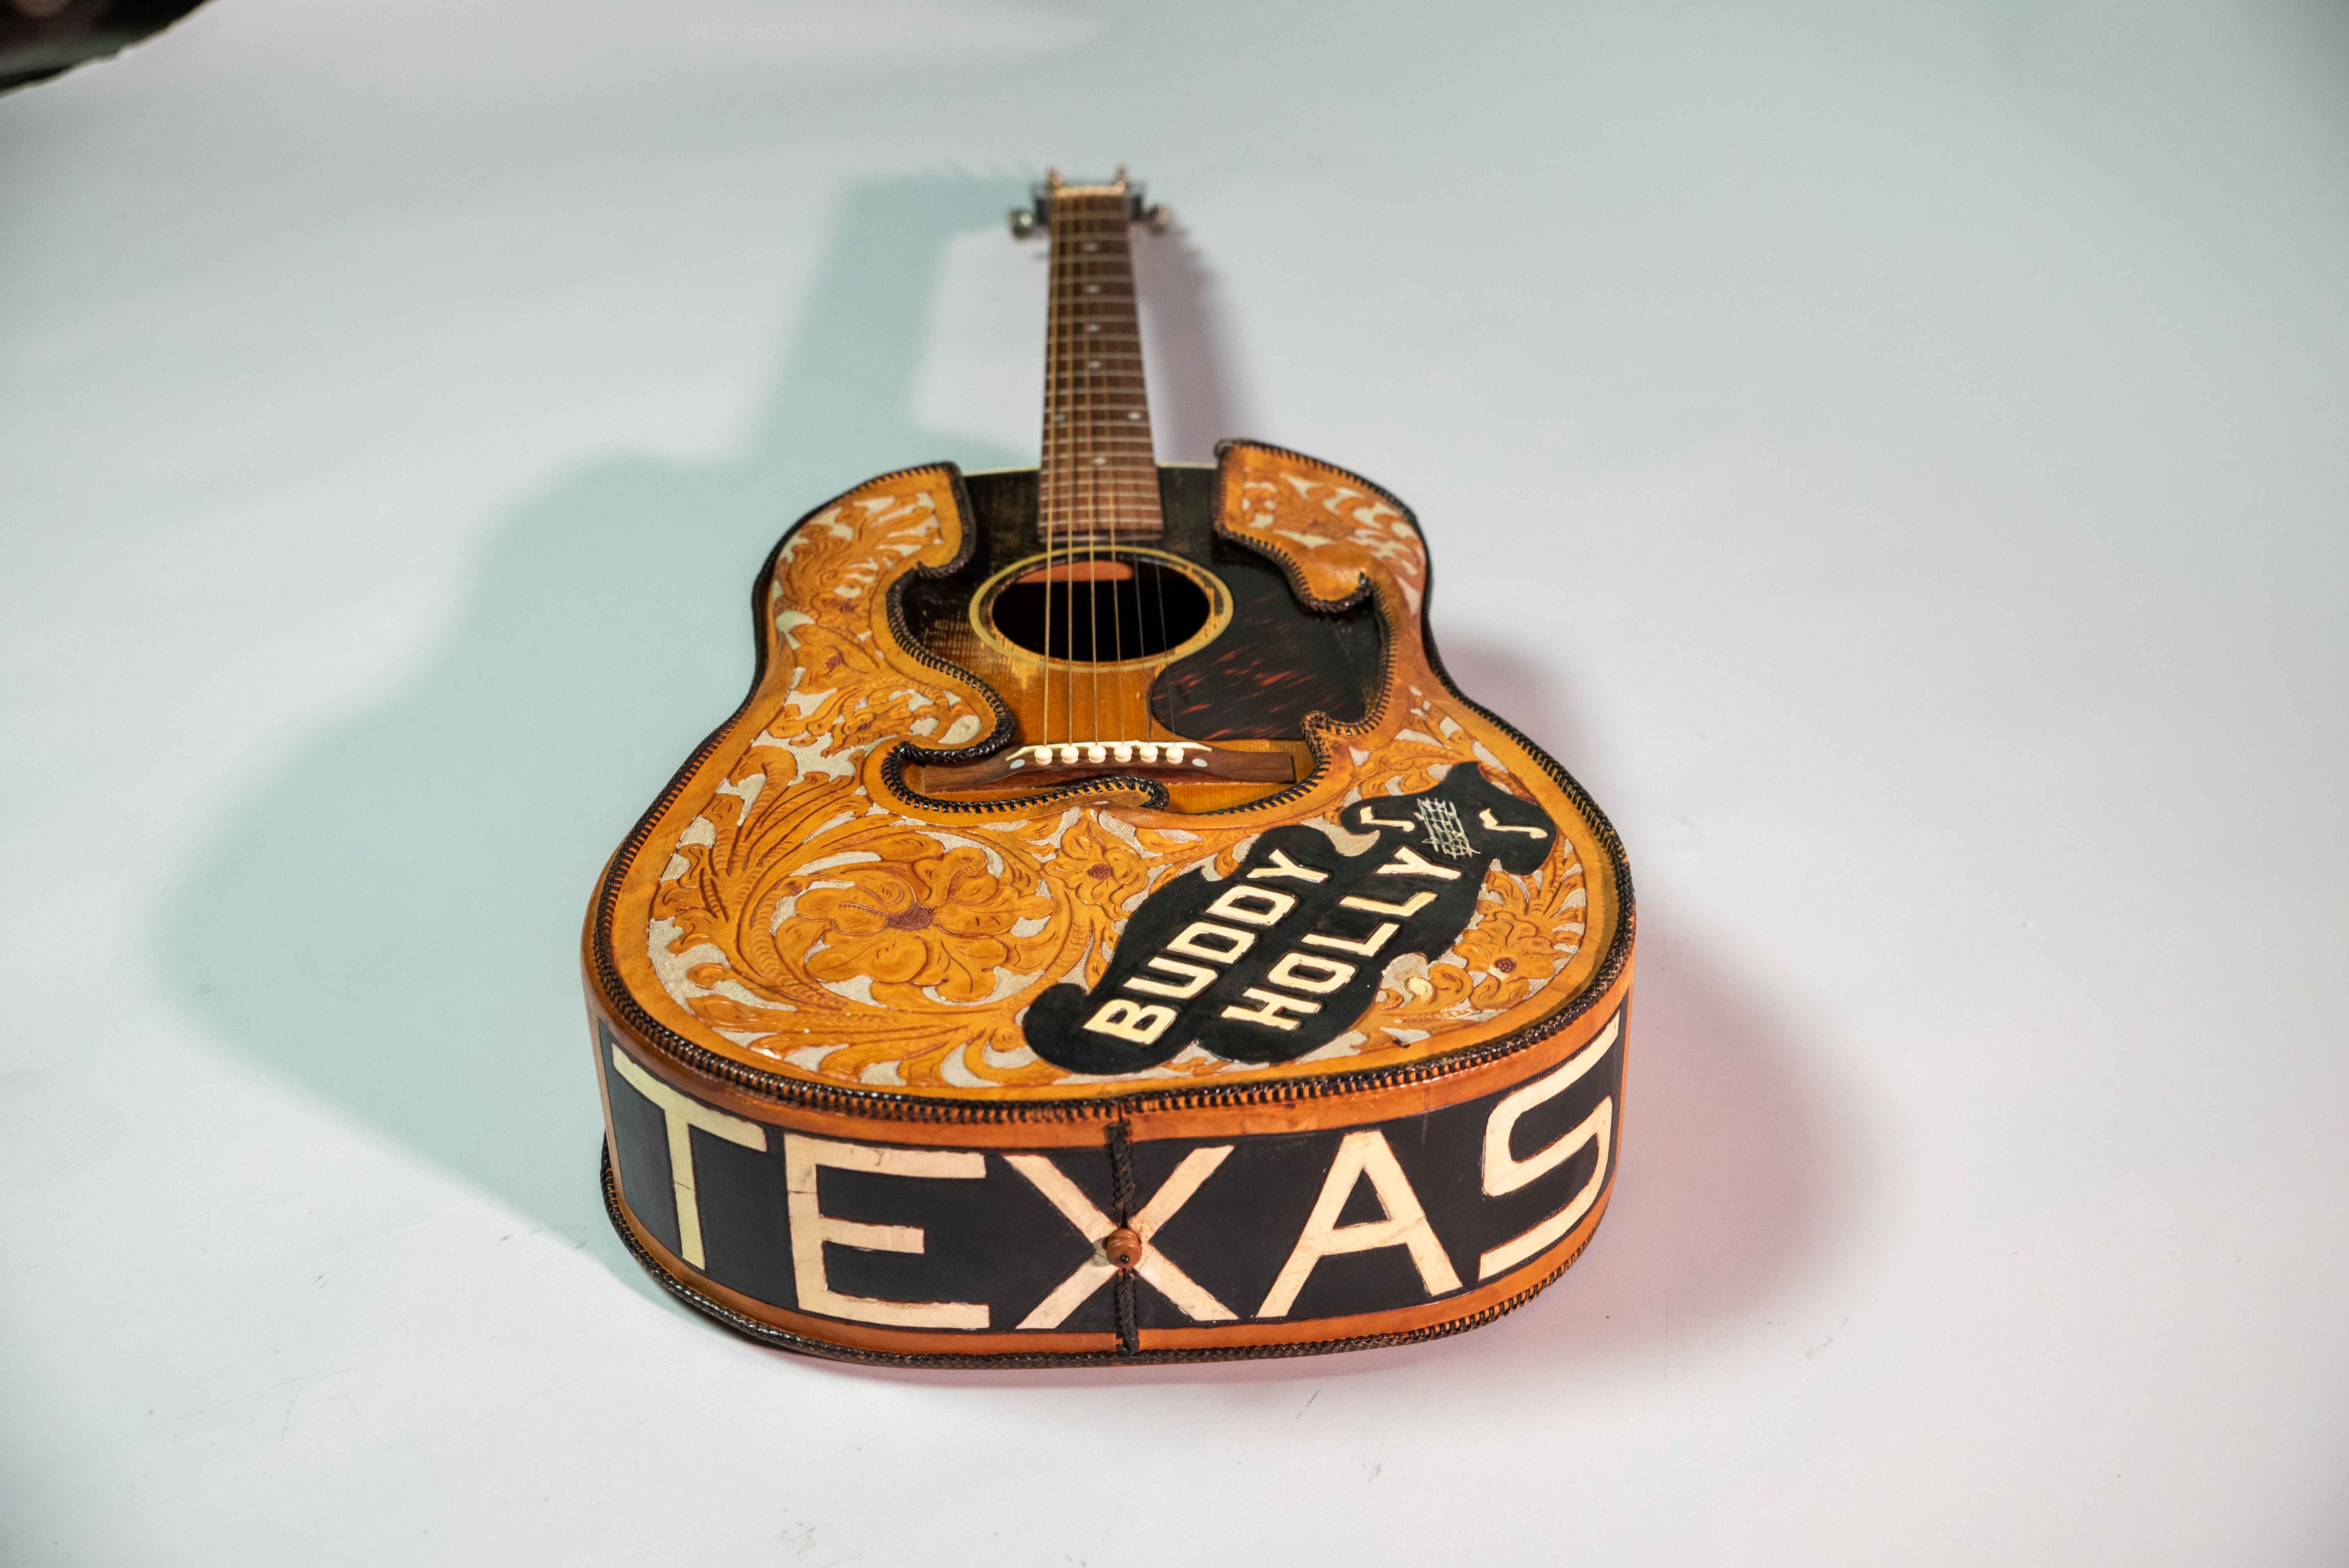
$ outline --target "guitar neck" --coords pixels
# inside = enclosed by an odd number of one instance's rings
[[[1164,531],[1150,423],[1129,238],[1133,201],[1123,179],[1107,186],[1057,186],[1050,194],[1050,304],[1048,314],[1039,529],[1047,547],[1155,541]]]

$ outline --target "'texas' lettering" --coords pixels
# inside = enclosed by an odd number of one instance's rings
[[[1592,1211],[1611,1179],[1624,1026],[1619,1012],[1568,1059],[1513,1088],[1390,1123],[1221,1140],[1142,1140],[1110,1159],[1101,1150],[988,1150],[874,1144],[816,1137],[731,1116],[677,1092],[604,1037],[617,1169],[632,1213],[664,1245],[719,1284],[775,1306],[849,1321],[930,1331],[1112,1331],[1119,1323],[1112,1284],[1127,1292],[1125,1311],[1143,1328],[1344,1315],[1407,1306],[1475,1287],[1557,1244]],[[1127,1281],[1104,1254],[1103,1243],[1122,1228],[1140,1243]],[[1116,1203],[1118,1158],[1127,1160],[1128,1212]]]

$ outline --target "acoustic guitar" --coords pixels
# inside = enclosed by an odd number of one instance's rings
[[[605,1119],[605,1198],[632,1253],[681,1301],[768,1345],[865,1362],[990,1367],[1228,1358],[1400,1344],[1477,1326],[1524,1303],[1574,1262],[1606,1211],[1618,1157],[1634,924],[1627,862],[1608,820],[1557,762],[1452,685],[1428,633],[1429,552],[1411,511],[1367,479],[1279,448],[1232,440],[1211,467],[1158,464],[1153,452],[1130,232],[1166,221],[1123,178],[1040,186],[1012,232],[1049,237],[1050,274],[1040,467],[969,475],[939,462],[879,476],[812,511],[781,538],[751,591],[758,664],[748,697],[682,766],[607,863],[585,925],[585,983]]]

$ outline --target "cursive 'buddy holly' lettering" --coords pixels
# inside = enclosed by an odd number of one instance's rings
[[[1404,954],[1440,957],[1475,916],[1477,892],[1492,864],[1526,875],[1549,852],[1555,825],[1538,808],[1496,787],[1478,769],[1454,765],[1432,790],[1356,802],[1337,813],[1345,834],[1375,834],[1370,848],[1347,855],[1323,831],[1294,824],[1263,833],[1231,876],[1218,882],[1195,871],[1156,890],[1130,918],[1102,980],[1088,990],[1070,983],[1045,992],[1022,1019],[1026,1037],[1040,1057],[1074,1072],[1110,1075],[1146,1070],[1193,1047],[1229,1060],[1268,1063],[1296,1059],[1339,1037],[1370,1008],[1387,966]]]

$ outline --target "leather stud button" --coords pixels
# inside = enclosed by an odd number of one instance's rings
[[[1135,1231],[1126,1227],[1118,1227],[1103,1238],[1102,1243],[1103,1255],[1110,1264],[1123,1270],[1132,1269],[1141,1259],[1143,1251],[1143,1241]]]

